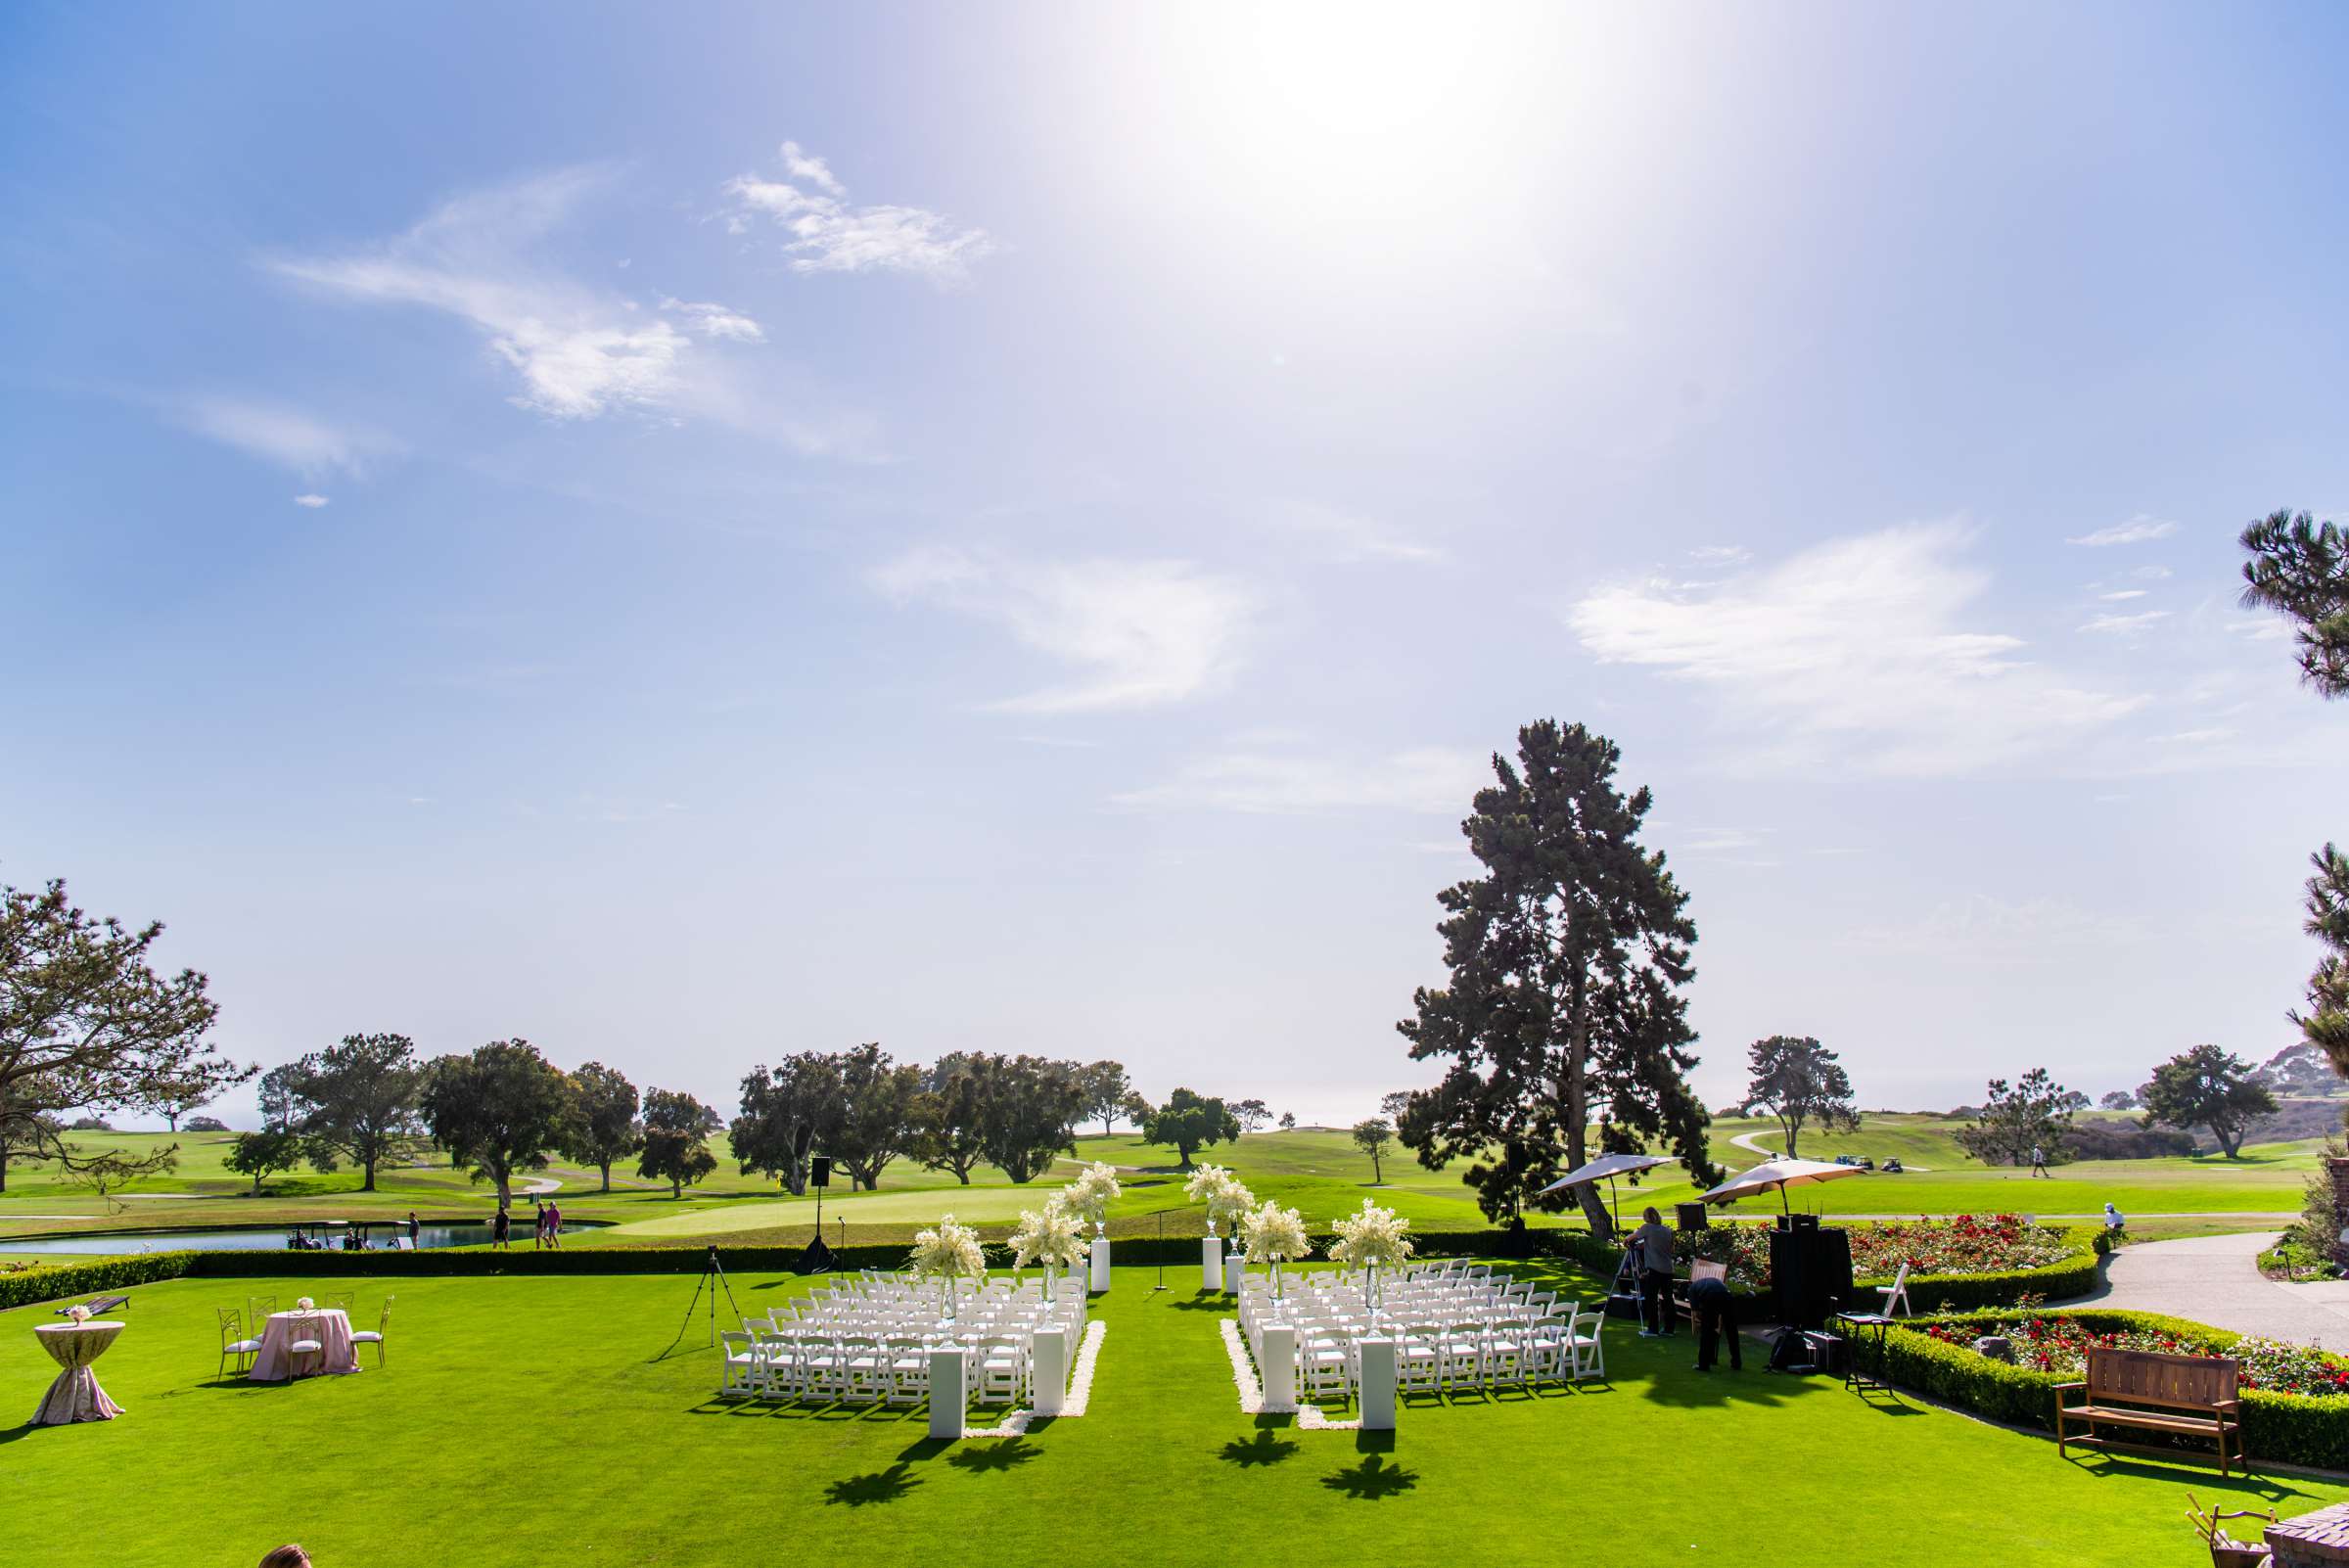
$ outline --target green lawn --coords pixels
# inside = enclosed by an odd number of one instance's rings
[[[1110,1324],[1089,1414],[1041,1425],[1022,1441],[929,1442],[923,1412],[728,1407],[709,1397],[718,1378],[698,1318],[676,1354],[663,1358],[694,1289],[691,1277],[422,1279],[399,1282],[388,1368],[277,1388],[217,1380],[212,1307],[239,1304],[252,1283],[191,1280],[138,1288],[101,1375],[128,1414],[116,1423],[0,1431],[0,1503],[13,1541],[58,1545],[54,1558],[131,1568],[248,1568],[269,1545],[299,1538],[322,1563],[734,1564],[814,1549],[853,1562],[1061,1560],[1074,1551],[1100,1565],[1216,1563],[1285,1546],[1323,1561],[1454,1560],[1493,1564],[1629,1563],[1943,1565],[1966,1561],[2154,1568],[2207,1561],[2183,1522],[2186,1493],[2290,1514],[2349,1496],[2342,1486],[2282,1477],[2222,1482],[2204,1468],[2096,1457],[2063,1463],[2048,1442],[1900,1401],[1865,1401],[1828,1382],[1688,1370],[1689,1342],[1651,1343],[1611,1328],[1612,1387],[1406,1407],[1392,1438],[1307,1431],[1239,1413],[1216,1324],[1225,1309],[1176,1268],[1153,1295],[1154,1270],[1126,1268],[1096,1310]],[[28,1412],[54,1369],[31,1342],[33,1309],[0,1314],[0,1407]],[[732,1281],[737,1300],[760,1310],[801,1287],[797,1280],[749,1275]],[[289,1278],[263,1285],[284,1300],[327,1286]],[[371,1320],[384,1287],[359,1281],[359,1314]]]

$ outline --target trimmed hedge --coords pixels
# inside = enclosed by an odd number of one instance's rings
[[[2053,1432],[2056,1384],[2077,1379],[1984,1358],[1965,1346],[1946,1344],[1919,1330],[1926,1323],[1983,1330],[2013,1315],[2010,1312],[1977,1312],[1916,1319],[1887,1331],[1881,1353],[1865,1335],[1853,1343],[1852,1352],[1861,1368],[1926,1397],[2004,1423]],[[2349,1469],[2349,1396],[2291,1396],[2254,1388],[2242,1393],[2242,1438],[2247,1454],[2271,1462],[2334,1470]],[[2087,1310],[2047,1314],[2101,1332],[2135,1329],[2190,1337],[2223,1350],[2244,1336],[2190,1320],[2139,1312]],[[2157,1434],[2140,1432],[2131,1439],[2158,1448]],[[2182,1453],[2194,1452],[2192,1444],[2180,1444]]]
[[[115,1257],[45,1267],[0,1274],[0,1311],[45,1302],[126,1291],[131,1287],[179,1277],[189,1272],[199,1254],[184,1251]]]

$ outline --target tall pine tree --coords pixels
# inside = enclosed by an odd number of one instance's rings
[[[1619,748],[1587,728],[1544,719],[1520,730],[1517,761],[1495,756],[1496,784],[1478,792],[1462,830],[1486,871],[1440,894],[1449,985],[1415,992],[1416,1017],[1399,1023],[1414,1060],[1450,1059],[1440,1084],[1413,1095],[1398,1131],[1430,1170],[1467,1156],[1467,1179],[1489,1219],[1517,1222],[1544,1185],[1591,1157],[1594,1113],[1605,1150],[1629,1152],[1652,1139],[1666,1142],[1702,1183],[1716,1178],[1707,1150],[1707,1115],[1685,1081],[1695,1063],[1685,1012],[1695,930],[1662,853],[1642,849],[1637,837],[1652,799],[1644,787],[1627,796],[1615,784]],[[1612,1222],[1593,1187],[1579,1193],[1593,1231],[1610,1234]]]

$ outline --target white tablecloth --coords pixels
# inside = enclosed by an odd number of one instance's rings
[[[256,1381],[284,1381],[297,1376],[356,1373],[359,1369],[346,1314],[339,1309],[297,1310],[269,1314],[249,1379]],[[321,1352],[295,1354],[289,1347],[299,1340],[314,1340],[322,1346]]]
[[[33,1331],[46,1352],[64,1368],[45,1394],[32,1424],[64,1424],[71,1422],[112,1419],[122,1411],[101,1387],[90,1365],[112,1343],[125,1325],[118,1321],[97,1320],[76,1324],[37,1325]]]

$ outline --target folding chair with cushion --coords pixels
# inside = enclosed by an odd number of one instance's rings
[[[390,1314],[395,1297],[387,1296],[380,1314],[378,1327],[374,1330],[354,1330],[351,1335],[354,1345],[372,1343],[377,1347],[379,1370],[384,1363],[385,1351]]]
[[[315,1312],[304,1312],[293,1326],[293,1336],[288,1346],[290,1378],[303,1375],[301,1363],[304,1357],[312,1359],[311,1372],[318,1371],[323,1356],[323,1328]]]
[[[250,1333],[257,1338],[263,1334],[268,1318],[278,1312],[278,1298],[274,1295],[248,1296],[245,1323]]]
[[[1524,1344],[1524,1366],[1527,1380],[1537,1382],[1561,1382],[1566,1380],[1572,1318],[1576,1304],[1569,1303],[1562,1313],[1552,1310],[1528,1323]]]
[[[236,1356],[244,1359],[240,1371],[249,1371],[253,1358],[261,1348],[260,1339],[242,1336],[239,1313],[234,1309],[215,1309],[219,1319],[220,1355],[216,1375],[224,1375],[228,1360]]]
[[[824,1403],[845,1399],[850,1391],[847,1362],[841,1342],[826,1335],[802,1335],[797,1350],[798,1380],[806,1398]]]
[[[878,1338],[868,1334],[844,1337],[840,1344],[840,1352],[845,1363],[846,1387],[844,1398],[852,1402],[877,1404],[885,1400],[888,1392],[889,1366]]]
[[[1525,1349],[1528,1327],[1522,1320],[1511,1318],[1496,1318],[1488,1328],[1485,1338],[1483,1363],[1483,1380],[1493,1384],[1521,1383],[1525,1380]]]
[[[1438,1341],[1439,1357],[1439,1378],[1445,1389],[1474,1388],[1482,1382],[1483,1339],[1481,1327],[1472,1323],[1455,1321],[1444,1324]]]

